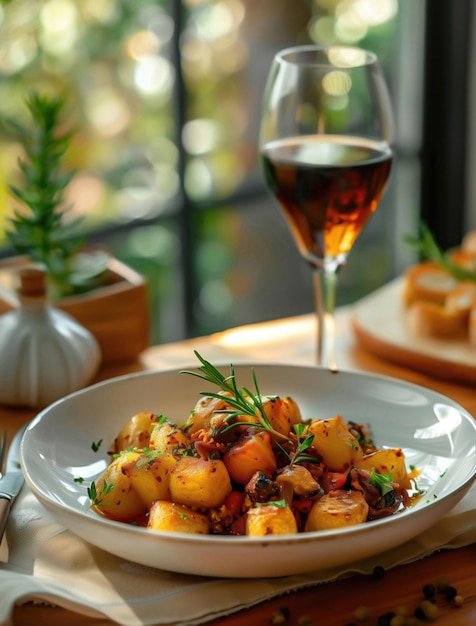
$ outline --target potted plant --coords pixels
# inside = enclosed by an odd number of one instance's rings
[[[32,120],[32,128],[27,128],[15,121],[9,121],[20,139],[25,155],[18,161],[23,183],[9,186],[10,192],[19,204],[8,221],[5,234],[18,255],[0,262],[0,314],[17,305],[16,282],[20,269],[31,264],[41,267],[47,273],[49,298],[54,306],[69,313],[94,334],[100,345],[104,363],[133,359],[147,347],[149,338],[149,320],[147,286],[142,276],[104,251],[85,248],[86,238],[80,227],[81,219],[70,219],[70,207],[65,206],[64,193],[75,171],[66,167],[66,160],[71,140],[71,133],[62,130],[62,114],[65,103],[63,98],[33,92],[25,101]]]

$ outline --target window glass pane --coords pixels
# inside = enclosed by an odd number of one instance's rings
[[[153,341],[175,340],[186,334],[210,333],[232,325],[313,311],[310,271],[298,254],[283,218],[265,188],[257,156],[259,118],[264,84],[275,51],[299,43],[349,43],[376,50],[387,73],[399,122],[406,131],[400,135],[404,149],[381,207],[364,230],[340,275],[339,304],[353,301],[391,278],[405,264],[401,236],[418,214],[419,148],[417,106],[408,106],[408,97],[418,80],[418,50],[413,55],[411,71],[402,51],[409,50],[405,37],[421,41],[424,33],[410,4],[389,0],[182,0],[44,0],[14,0],[0,9],[0,116],[25,116],[24,99],[31,88],[50,89],[68,95],[67,120],[75,131],[71,163],[78,169],[67,198],[74,205],[70,215],[85,215],[92,229],[99,229],[93,240],[110,246],[114,254],[146,274],[150,282]],[[2,125],[0,129],[0,245],[5,217],[12,206],[5,187],[18,175],[16,160],[21,151],[15,136]],[[175,50],[181,53],[181,66],[175,66]],[[179,180],[184,161],[184,181]]]
[[[163,213],[178,193],[177,156],[172,98],[176,72],[170,59],[170,44],[175,29],[164,2],[103,0],[14,0],[0,11],[0,115],[25,119],[26,111],[23,103],[31,88],[67,96],[66,121],[75,132],[71,155],[77,173],[69,188],[69,198],[73,203],[72,213],[86,215],[91,226],[146,218]],[[19,147],[14,134],[3,128],[1,142],[0,179],[2,183],[15,179]],[[0,218],[4,217],[9,203],[1,202]]]

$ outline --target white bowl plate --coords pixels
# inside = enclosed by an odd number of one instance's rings
[[[254,367],[261,393],[292,397],[300,406],[303,418],[329,418],[339,414],[345,419],[368,424],[378,447],[400,447],[405,451],[407,466],[414,465],[422,471],[417,485],[427,492],[414,506],[391,517],[344,529],[259,538],[165,533],[107,520],[90,510],[86,487],[101,475],[110,460],[107,452],[121,428],[136,413],[148,410],[182,424],[203,391],[217,391],[202,380],[176,370],[147,372],[111,379],[70,395],[46,408],[29,425],[22,440],[21,459],[27,484],[36,496],[61,524],[87,541],[122,558],[148,566],[176,572],[208,576],[240,578],[273,577],[298,574],[346,564],[377,554],[411,539],[434,524],[458,502],[469,489],[475,477],[476,461],[476,425],[471,415],[455,402],[430,390],[390,378],[343,371],[336,373],[316,367],[259,364]],[[253,388],[250,365],[241,364],[234,367],[238,384]],[[90,444],[101,439],[105,442],[95,454]],[[83,484],[74,481],[77,476],[85,479]]]

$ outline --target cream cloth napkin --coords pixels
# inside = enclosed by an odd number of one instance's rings
[[[269,598],[304,587],[318,584],[354,573],[370,574],[376,565],[388,568],[420,559],[442,548],[457,548],[476,542],[476,485],[451,512],[414,540],[378,556],[349,566],[297,576],[268,579],[216,579],[176,574],[141,566],[111,555],[81,540],[56,522],[25,486],[15,503],[0,550],[0,624],[8,626],[13,604],[31,601],[44,601],[93,617],[106,616],[122,626],[192,626],[254,605]],[[240,328],[210,337],[162,346],[145,352],[141,360],[145,367],[183,367],[196,364],[192,349],[198,349],[206,358],[221,362],[277,360],[292,363],[312,363],[314,358],[314,316],[305,316],[268,324]],[[347,348],[350,332],[340,324],[338,315],[338,350]]]
[[[109,554],[85,542],[57,523],[25,486],[14,505],[0,553],[0,624],[7,625],[15,602],[44,601],[93,617],[106,616],[113,621],[124,626],[151,626],[155,625],[180,626],[201,624],[213,618],[246,608],[277,595],[308,586],[325,582],[354,573],[370,574],[377,564],[387,569],[394,566],[423,558],[441,548],[457,548],[476,542],[476,485],[451,512],[415,539],[385,553],[350,566],[302,575],[272,579],[217,579],[175,574],[138,565]]]

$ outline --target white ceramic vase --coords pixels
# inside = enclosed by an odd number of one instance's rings
[[[98,369],[101,359],[100,348],[94,336],[71,316],[52,307],[47,301],[45,273],[41,270],[29,269],[20,273],[21,287],[18,292],[19,298],[19,307],[0,317],[0,403],[9,405],[42,408],[62,397],[85,386],[91,382]]]

